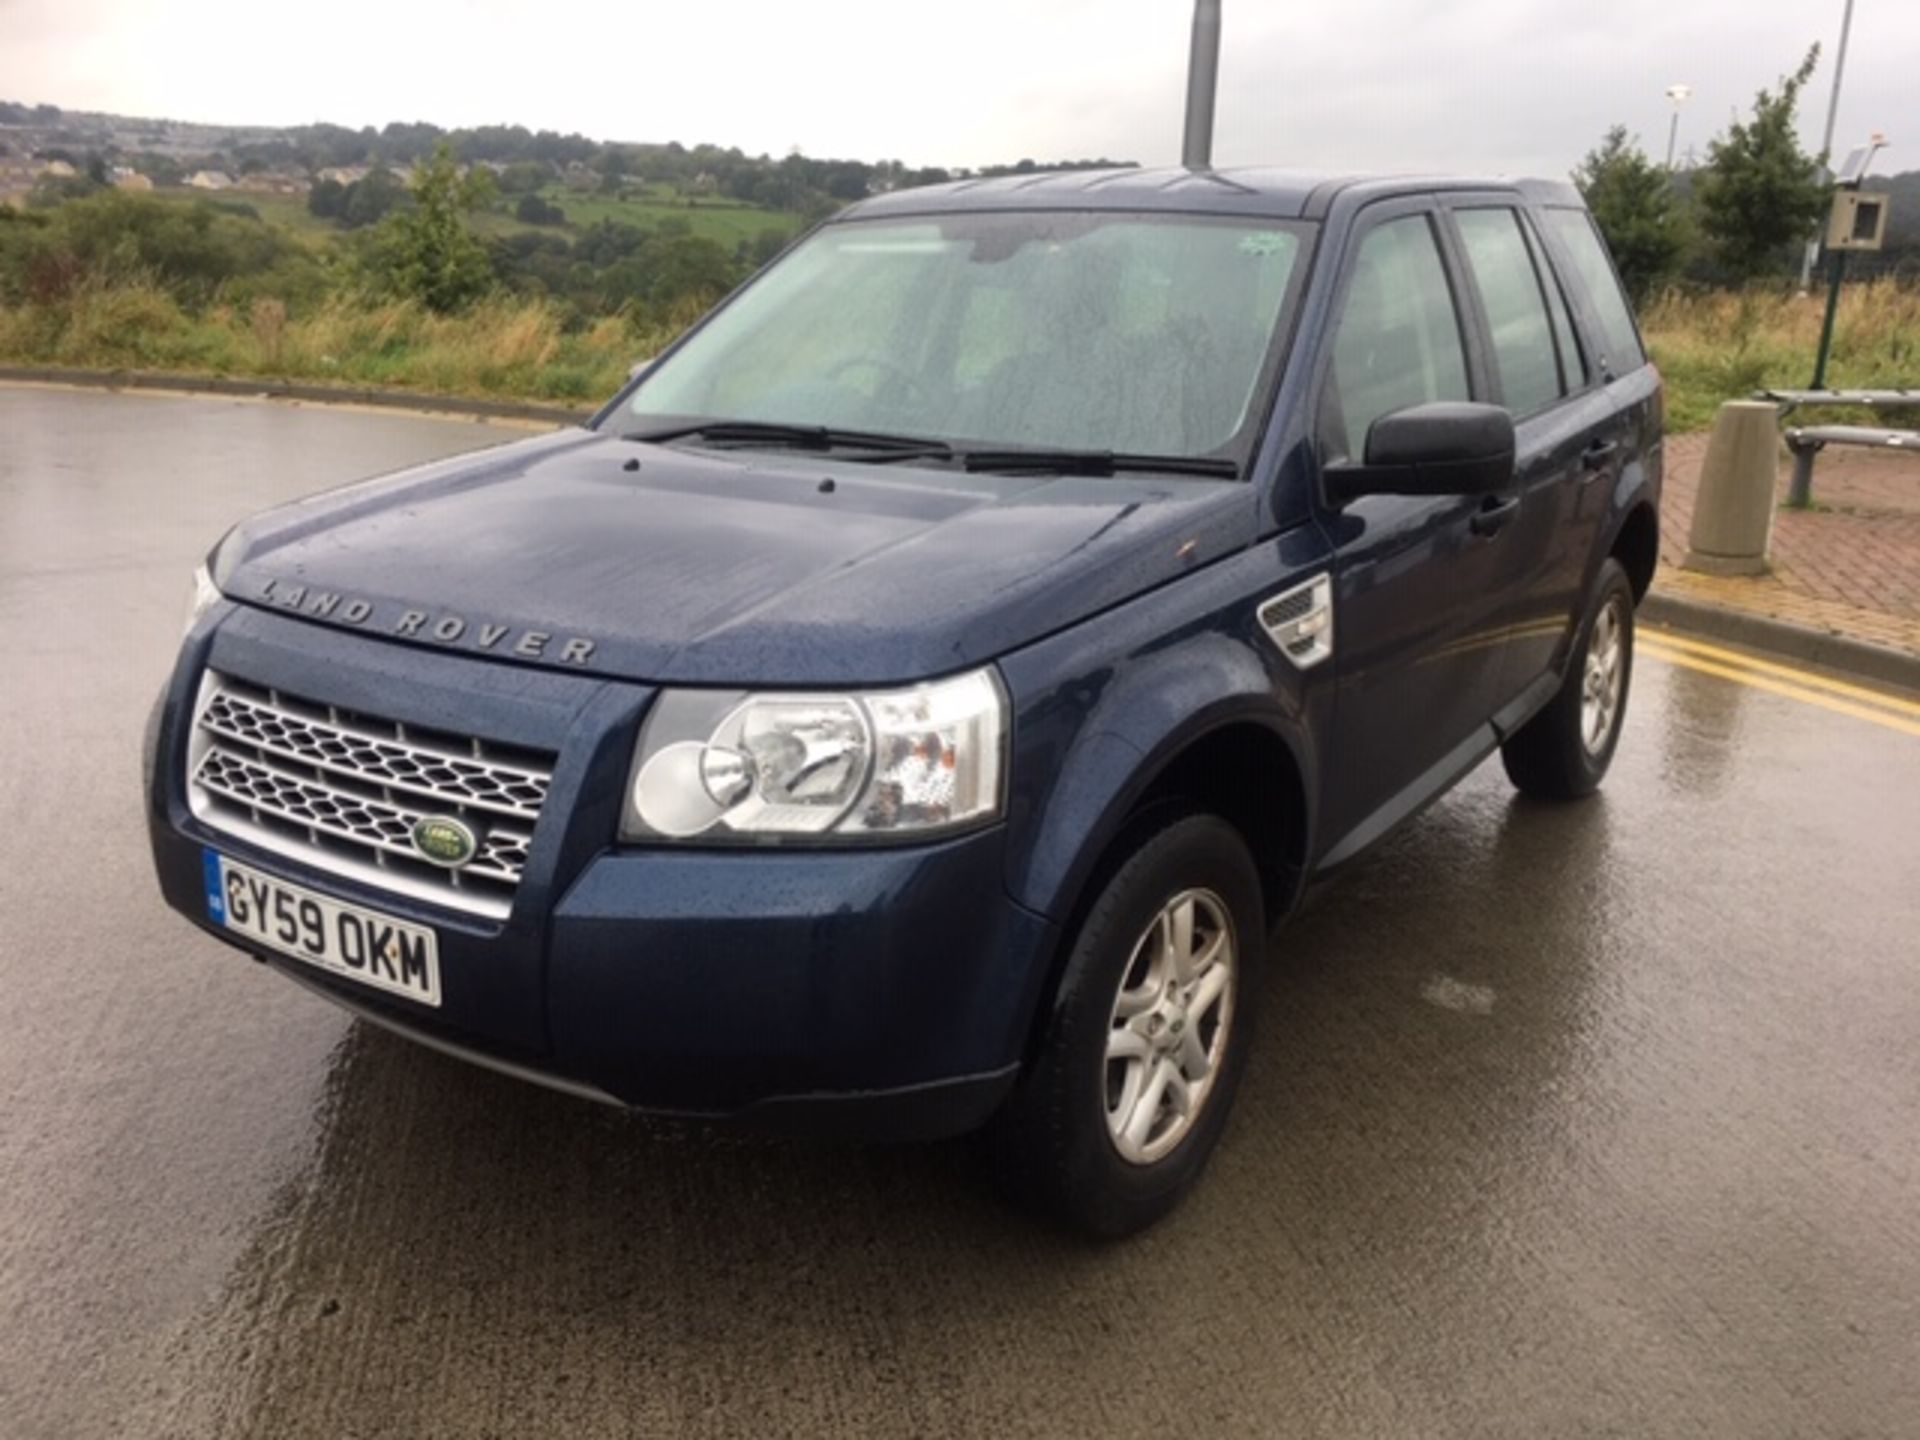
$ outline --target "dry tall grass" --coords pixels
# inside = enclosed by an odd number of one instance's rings
[[[447,395],[522,398],[590,406],[614,393],[633,362],[665,346],[692,316],[675,316],[669,324],[640,325],[616,315],[569,334],[557,308],[541,300],[495,299],[457,316],[440,316],[412,302],[375,303],[337,295],[306,314],[292,316],[280,301],[262,298],[245,307],[216,304],[197,316],[184,311],[162,288],[144,284],[87,282],[55,305],[0,307],[0,362],[291,379],[393,387]]]
[[[1648,307],[1641,319],[1651,350],[1667,381],[1669,425],[1676,430],[1699,429],[1709,425],[1717,405],[1761,388],[1806,388],[1812,378],[1825,302],[1823,287],[1808,295],[1753,290],[1692,295],[1672,291]],[[1827,381],[1832,387],[1920,387],[1920,286],[1880,280],[1843,287]]]

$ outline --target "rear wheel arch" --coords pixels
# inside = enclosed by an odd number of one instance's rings
[[[1629,512],[1616,532],[1609,552],[1626,572],[1632,588],[1636,604],[1645,597],[1651,585],[1658,562],[1659,542],[1658,516],[1652,501],[1641,500]]]

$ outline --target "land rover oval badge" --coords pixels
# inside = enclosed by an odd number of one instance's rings
[[[474,858],[479,846],[479,838],[471,827],[457,818],[442,816],[424,816],[412,826],[410,838],[412,845],[422,858],[433,864],[451,869],[466,865]]]

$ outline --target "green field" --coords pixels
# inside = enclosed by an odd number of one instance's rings
[[[305,197],[232,191],[214,192],[182,187],[163,187],[152,192],[160,198],[185,202],[202,201],[245,204],[255,210],[264,221],[280,226],[304,241],[319,242],[342,232],[330,222],[313,216],[307,210]]]
[[[650,228],[666,218],[685,221],[694,233],[731,246],[741,240],[751,240],[767,230],[778,230],[791,236],[805,224],[803,217],[794,212],[764,209],[721,200],[698,199],[691,201],[674,197],[669,190],[650,186],[643,195],[615,197],[550,187],[542,192],[542,198],[560,207],[567,215],[567,229],[576,229],[606,219]],[[512,206],[503,207],[510,216]]]

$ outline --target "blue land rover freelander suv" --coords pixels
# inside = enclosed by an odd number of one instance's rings
[[[366,1019],[452,1053],[581,1095],[654,1111],[878,1138],[972,1132],[1014,1193],[1100,1235],[1131,1232],[1171,1209],[1219,1141],[1247,1055],[1269,936],[1311,879],[1355,855],[1497,751],[1523,792],[1566,800],[1594,791],[1614,754],[1628,693],[1635,605],[1655,569],[1662,395],[1607,255],[1574,190],[1541,181],[1329,179],[1256,169],[1031,175],[878,196],[818,227],[646,368],[592,423],[337,490],[242,522],[211,551],[149,740],[151,845],[165,898],[199,926]]]

